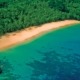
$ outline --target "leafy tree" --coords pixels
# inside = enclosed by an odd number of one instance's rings
[[[62,20],[69,19],[73,19],[80,20],[80,0],[71,0],[73,1],[69,0],[7,0],[3,1],[4,0],[0,1],[0,7],[1,5],[0,12],[0,35],[1,35],[11,32],[16,31],[22,29],[26,27],[37,25],[41,25],[41,24],[49,22]]]

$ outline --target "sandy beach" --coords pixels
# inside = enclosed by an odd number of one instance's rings
[[[62,21],[54,22],[44,24],[39,27],[35,26],[29,27],[31,28],[26,28],[22,30],[10,33],[8,33],[0,38],[0,50],[3,50],[12,46],[16,44],[22,43],[23,42],[34,38],[40,35],[41,34],[46,32],[52,30],[62,27],[73,24],[80,23],[80,21],[72,20],[66,20]]]

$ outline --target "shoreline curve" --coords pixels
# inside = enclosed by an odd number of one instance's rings
[[[53,30],[64,27],[69,25],[76,24],[80,23],[80,21],[74,20],[63,20],[65,21],[60,21],[48,23],[44,24],[39,27],[40,26],[31,26],[30,28],[26,28],[22,30],[10,33],[5,34],[5,35],[0,38],[0,51],[7,49],[17,44],[23,43],[24,41],[28,41],[35,38],[40,35],[42,35],[42,34],[47,32],[51,30]]]

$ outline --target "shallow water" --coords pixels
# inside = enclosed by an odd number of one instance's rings
[[[29,43],[22,44],[18,46],[15,46],[15,47],[2,52],[0,52],[0,60],[2,60],[3,59],[5,63],[1,64],[3,65],[3,72],[0,76],[0,80],[4,80],[5,77],[6,79],[7,80],[80,80],[80,48],[80,24],[76,24],[68,27],[59,29],[54,31],[48,32],[48,33],[33,40]],[[9,69],[8,68],[7,70],[8,66],[12,66]],[[6,76],[5,74],[6,72]]]

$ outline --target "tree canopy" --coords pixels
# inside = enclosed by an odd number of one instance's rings
[[[0,0],[0,35],[4,35],[3,34],[15,31],[22,29],[26,27],[37,25],[38,25],[49,22],[61,20],[70,19],[80,20],[80,0],[71,0],[73,1],[69,0]]]

